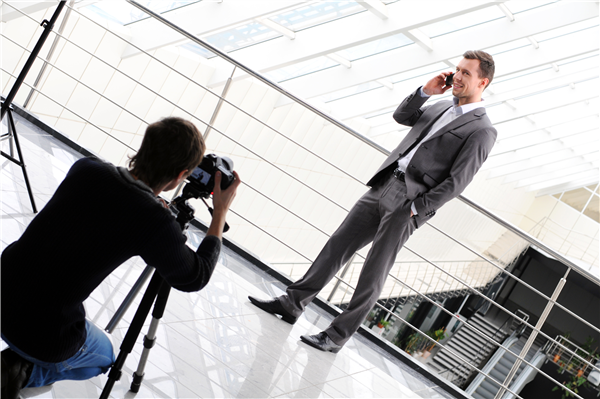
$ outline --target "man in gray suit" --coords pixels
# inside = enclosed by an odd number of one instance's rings
[[[284,321],[293,324],[312,300],[356,251],[373,242],[365,261],[355,291],[347,308],[335,318],[326,330],[314,335],[301,335],[302,341],[321,350],[337,353],[356,331],[378,299],[397,254],[413,232],[431,218],[442,205],[462,193],[486,159],[495,142],[497,133],[487,116],[480,96],[492,80],[495,68],[493,58],[483,51],[467,51],[456,68],[453,84],[447,86],[446,78],[452,72],[442,72],[406,98],[392,115],[398,123],[413,127],[407,135],[381,166],[367,184],[371,189],[359,199],[340,226],[328,241],[305,275],[287,288],[286,295],[266,301],[249,296],[251,302],[265,311],[280,315]],[[430,96],[442,94],[452,87],[453,101],[440,101],[431,106],[423,106]]]

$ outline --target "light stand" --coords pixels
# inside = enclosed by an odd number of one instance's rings
[[[18,138],[16,128],[12,114],[12,102],[25,78],[38,55],[46,40],[52,30],[59,15],[66,4],[66,0],[60,2],[50,21],[43,20],[41,25],[45,28],[18,77],[9,94],[2,104],[1,111],[0,122],[8,112],[8,132],[0,136],[0,140],[9,140],[10,155],[1,150],[1,155],[8,159],[22,168],[24,178],[34,213],[38,213],[35,203],[31,187],[26,170],[24,160]],[[16,147],[19,159],[14,158],[13,145],[13,141]]]

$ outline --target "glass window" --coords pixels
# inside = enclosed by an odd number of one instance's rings
[[[228,52],[242,48],[277,37],[283,36],[280,33],[273,30],[258,22],[253,22],[205,37],[204,40],[223,51]]]
[[[375,89],[382,87],[381,84],[373,81],[369,82],[358,85],[341,90],[321,96],[320,100],[326,103],[354,95],[366,92]]]
[[[593,18],[591,19],[559,28],[550,30],[536,35],[534,37],[538,42],[542,42],[553,39],[559,37],[567,35],[580,31],[593,28],[598,26],[598,18]]]
[[[333,21],[340,18],[360,12],[367,11],[364,7],[358,4],[354,1],[339,1],[335,2],[320,2],[292,10],[287,11],[278,15],[268,18],[271,20],[291,30],[296,31],[309,28],[320,24]]]
[[[547,5],[552,4],[558,2],[558,0],[551,1],[545,0],[530,0],[526,1],[518,0],[512,0],[504,3],[510,11],[514,14],[516,14],[524,12]]]
[[[454,69],[442,62],[437,62],[439,63],[432,64],[419,68],[417,68],[391,76],[391,82],[396,83],[401,82],[421,76],[427,76],[431,77],[431,75],[437,73],[441,71],[446,71]]]
[[[329,68],[339,65],[338,63],[326,57],[322,56],[313,59],[298,63],[263,74],[267,77],[267,78],[276,82],[281,82]]]
[[[414,43],[414,42],[402,34],[397,34],[383,38],[336,52],[341,56],[352,61],[356,60],[402,47]]]
[[[593,195],[593,196],[588,205],[584,211],[584,214],[594,220],[600,223],[600,209],[599,211],[600,203],[600,197],[597,195]]]
[[[111,21],[125,25],[150,17],[139,9],[125,2],[109,1],[99,1],[81,8],[81,12],[91,18],[99,17]],[[169,11],[191,4],[199,2],[201,0],[165,1],[139,1],[140,4],[159,14]]]
[[[562,198],[562,202],[564,202],[577,210],[581,212],[584,208],[589,199],[592,194],[584,188],[580,188],[578,189],[569,191],[564,193]]]
[[[498,7],[486,7],[486,8],[441,21],[419,28],[423,33],[432,38],[461,30],[495,20],[507,17],[505,15]]]
[[[208,59],[216,56],[217,55],[207,49],[193,42],[191,42],[180,46],[180,47],[184,49],[200,55],[203,57]]]

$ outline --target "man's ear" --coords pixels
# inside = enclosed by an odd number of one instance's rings
[[[483,78],[481,82],[482,86],[482,89],[485,90],[485,89],[488,85],[489,83],[489,79],[487,78]]]
[[[188,172],[187,168],[186,170],[181,171],[176,178],[177,182],[180,182],[188,176],[187,172]]]

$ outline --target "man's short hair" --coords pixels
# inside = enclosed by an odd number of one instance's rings
[[[161,187],[177,177],[180,172],[186,170],[190,173],[194,168],[200,164],[206,148],[203,137],[195,125],[191,122],[178,117],[168,117],[148,125],[141,145],[136,155],[130,157],[129,166],[131,173],[148,185],[153,189]]]
[[[476,59],[480,61],[478,72],[479,78],[488,78],[488,83],[486,87],[491,83],[494,76],[495,70],[495,66],[493,58],[490,54],[480,50],[469,50],[464,53],[463,56],[466,59]]]

